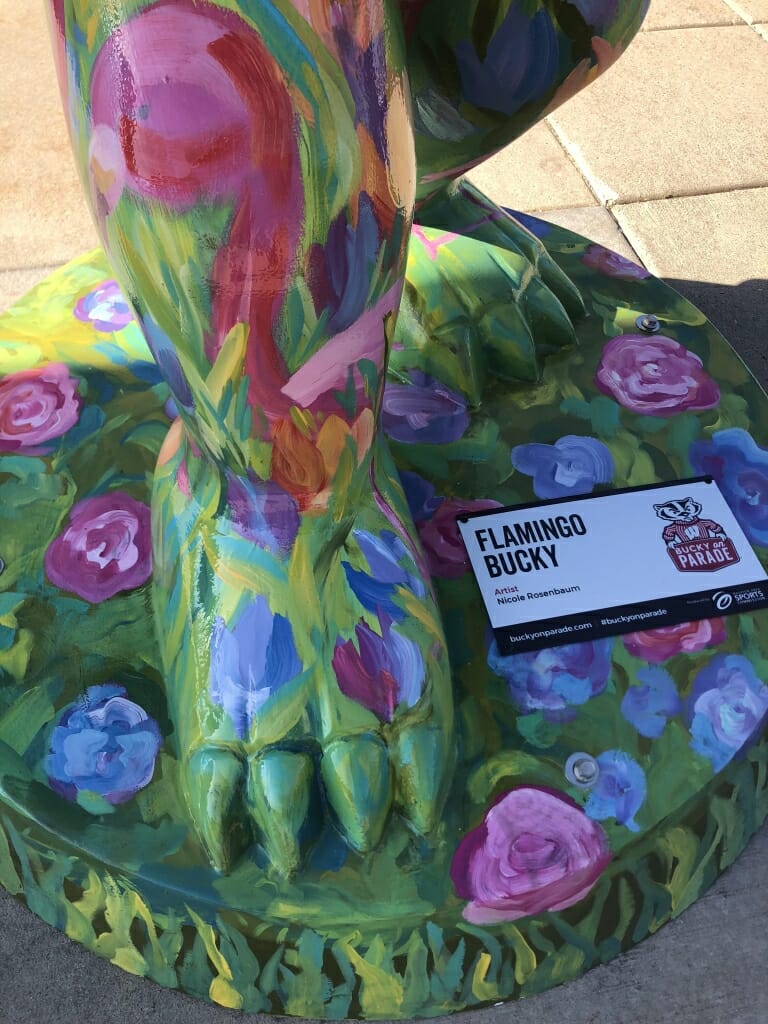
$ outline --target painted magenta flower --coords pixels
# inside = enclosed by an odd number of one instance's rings
[[[587,815],[597,820],[615,819],[618,824],[625,826],[632,831],[639,831],[640,827],[634,817],[645,801],[647,789],[645,774],[641,766],[625,752],[620,750],[609,750],[596,757],[599,773],[597,782],[590,792],[585,808]]]
[[[612,857],[604,830],[565,795],[543,787],[523,786],[502,794],[487,812],[482,824],[463,837],[454,855],[450,872],[457,895],[469,901],[462,915],[473,924],[490,924],[569,907],[583,899],[595,885]]]
[[[501,507],[500,503],[492,499],[460,499],[451,498],[442,500],[434,515],[427,521],[417,522],[417,527],[430,571],[433,576],[448,579],[459,578],[471,569],[465,546],[460,536],[456,520],[461,514],[487,510]]]
[[[669,718],[682,712],[683,708],[675,682],[666,671],[656,667],[640,670],[637,675],[640,685],[630,687],[622,700],[621,711],[624,718],[632,724],[639,734],[647,738],[657,738],[662,734]]]
[[[768,450],[760,447],[748,432],[740,428],[730,428],[715,432],[710,440],[695,441],[690,447],[689,458],[693,471],[698,474],[712,476],[751,543],[761,546],[768,546]]]
[[[391,721],[398,705],[414,706],[422,695],[425,673],[424,660],[419,646],[392,627],[390,618],[384,614],[378,614],[381,634],[376,633],[362,618],[355,628],[357,648],[352,640],[337,639],[332,663],[341,692],[370,710],[382,721]]]
[[[624,280],[642,280],[650,277],[649,272],[639,265],[619,254],[593,242],[588,247],[581,261],[587,266],[613,278]]]
[[[462,437],[469,425],[466,401],[463,396],[439,381],[419,371],[411,371],[410,376],[412,384],[387,384],[384,392],[381,417],[383,429],[392,440],[410,444],[443,444],[455,441]]]
[[[360,604],[369,611],[377,613],[383,612],[395,621],[401,620],[405,614],[404,610],[393,601],[397,588],[405,588],[421,599],[425,596],[426,590],[423,581],[414,571],[416,567],[412,554],[398,535],[389,529],[377,536],[365,530],[353,530],[353,536],[367,562],[368,572],[357,570],[347,561],[342,562],[348,584]]]
[[[125,687],[109,683],[89,687],[83,697],[64,711],[53,731],[45,767],[51,787],[67,800],[75,801],[80,793],[95,793],[114,805],[126,802],[151,781],[157,755],[163,741],[158,725],[142,708],[127,697]]]
[[[94,604],[108,599],[117,593],[134,589],[147,582],[152,572],[151,551],[150,511],[147,506],[121,491],[113,491],[96,497],[86,498],[73,506],[66,529],[50,543],[45,556],[45,571],[51,582],[62,589],[73,593]]]
[[[693,653],[724,642],[727,637],[726,624],[723,618],[718,617],[679,624],[626,634],[622,639],[625,647],[633,656],[652,663],[661,663],[679,653]]]
[[[247,736],[260,709],[282,687],[300,675],[303,667],[295,646],[291,624],[285,616],[272,614],[266,597],[259,595],[246,606],[229,627],[222,617],[216,617],[212,634],[209,673],[209,690],[212,701],[222,708],[231,720],[236,736],[241,739]]]
[[[612,637],[599,640],[563,645],[558,647],[506,656],[501,655],[495,640],[491,642],[488,655],[488,664],[491,670],[507,682],[511,699],[521,713],[543,711],[546,717],[557,718],[568,708],[583,704],[603,691],[607,684],[611,667]]]
[[[515,446],[511,452],[511,460],[514,468],[533,478],[533,492],[540,498],[553,498],[590,493],[596,485],[609,483],[613,480],[614,466],[612,455],[604,443],[592,437],[585,436],[565,435],[552,444],[532,443]]]
[[[74,316],[80,321],[91,324],[96,330],[107,333],[120,330],[133,320],[133,314],[115,280],[110,279],[104,281],[86,295],[79,299],[74,308]]]
[[[109,36],[100,49],[92,71],[90,111],[94,128],[90,150],[92,176],[100,194],[114,205],[124,184],[143,196],[177,208],[189,208],[201,194],[213,200],[234,194],[248,170],[257,167],[265,146],[256,138],[261,122],[254,114],[260,97],[272,113],[276,133],[294,127],[291,106],[260,36],[241,18],[210,3],[199,4],[190,0],[155,3],[136,13]],[[260,67],[258,80],[245,74],[244,67]],[[157,55],[152,61],[140,59],[148,47]]]
[[[44,366],[20,371],[4,377],[0,382],[0,452],[6,452],[33,449],[63,435],[78,422],[82,401],[77,391],[78,381],[70,375],[67,366],[59,363],[50,363]]]
[[[757,678],[752,662],[740,655],[718,655],[696,676],[689,701],[691,744],[692,749],[710,760],[715,771],[723,769],[738,752],[760,733],[768,718],[768,687]]]
[[[670,416],[689,410],[701,410],[711,408],[719,403],[720,393],[717,384],[704,370],[699,357],[671,338],[661,335],[654,336],[627,334],[613,338],[604,346],[596,374],[595,381],[600,390],[634,413],[650,416]]]

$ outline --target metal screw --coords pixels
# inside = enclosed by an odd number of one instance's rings
[[[565,771],[566,778],[573,784],[582,789],[592,788],[597,782],[600,772],[599,766],[596,760],[588,754],[582,752],[578,752],[571,755],[566,762]]]
[[[658,333],[661,329],[661,324],[658,318],[652,314],[643,314],[636,319],[636,325],[638,329],[645,333],[653,334]]]

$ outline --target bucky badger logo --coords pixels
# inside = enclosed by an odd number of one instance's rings
[[[668,553],[679,571],[714,571],[736,563],[740,560],[734,545],[720,524],[710,519],[701,518],[702,504],[689,497],[653,505],[657,516],[667,522],[662,534]]]

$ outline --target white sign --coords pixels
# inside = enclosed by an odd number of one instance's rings
[[[768,606],[768,576],[719,490],[709,478],[614,491],[604,494],[459,516],[458,525],[501,652],[506,654]]]

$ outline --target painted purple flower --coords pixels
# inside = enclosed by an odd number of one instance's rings
[[[399,470],[399,476],[411,514],[415,522],[419,523],[432,517],[439,507],[444,498],[437,495],[433,484],[414,472],[405,470]]]
[[[410,372],[411,384],[387,384],[383,396],[381,420],[384,431],[394,440],[405,443],[432,444],[443,444],[455,441],[462,437],[469,425],[466,402],[462,395],[420,371]]]
[[[622,639],[625,647],[633,656],[652,663],[661,663],[679,653],[692,653],[724,642],[727,637],[725,620],[720,617],[689,622],[626,634]]]
[[[543,97],[554,84],[559,64],[559,44],[554,22],[548,11],[539,9],[531,18],[518,3],[512,3],[500,25],[496,27],[482,56],[478,54],[472,41],[462,38],[455,47],[455,56],[461,83],[461,93],[471,105],[510,115],[516,114],[525,104]]]
[[[712,476],[751,543],[761,546],[768,546],[768,450],[760,448],[748,432],[738,427],[714,432],[710,441],[696,441],[690,446],[689,459],[695,473]]]
[[[79,320],[92,325],[96,330],[107,333],[119,331],[133,320],[133,314],[115,280],[110,279],[102,282],[86,295],[79,299],[74,309],[74,316]]]
[[[134,589],[148,581],[152,571],[151,555],[150,509],[124,492],[112,491],[100,496],[84,499],[72,507],[67,528],[50,543],[45,555],[45,571],[52,584],[71,592],[94,604],[105,600],[120,592]]]
[[[272,695],[302,672],[302,664],[297,653],[290,623],[284,616],[272,613],[266,597],[259,595],[247,605],[229,628],[222,617],[216,617],[211,638],[211,652],[209,672],[209,688],[211,699],[226,712],[231,720],[236,736],[241,739],[247,736],[259,711]]]
[[[364,126],[375,145],[381,160],[387,162],[388,150],[386,134],[386,105],[381,99],[380,84],[387,71],[386,41],[383,32],[371,33],[365,50],[361,45],[360,34],[356,27],[357,13],[354,8],[336,4],[331,9],[330,18],[341,64],[354,102],[356,122]]]
[[[361,192],[359,197],[357,221],[355,225],[349,223],[347,210],[342,211],[330,225],[325,244],[314,243],[310,248],[307,257],[307,278],[317,315],[327,312],[327,329],[332,334],[336,334],[353,324],[363,312],[369,292],[371,270],[381,244],[381,232],[374,213],[373,203],[367,193]]]
[[[67,800],[75,801],[80,793],[96,793],[112,804],[123,804],[151,782],[156,758],[162,742],[159,726],[141,707],[127,698],[125,688],[109,683],[89,687],[83,697],[65,710],[53,731],[45,768],[52,788]]]
[[[768,688],[757,678],[753,665],[746,657],[735,655],[717,655],[695,678],[689,702],[690,731],[692,749],[710,760],[715,771],[721,770],[743,748],[756,738],[768,719]]]
[[[508,683],[510,696],[517,709],[523,713],[543,711],[546,717],[559,720],[566,709],[583,704],[603,691],[607,684],[611,667],[612,637],[507,656],[501,656],[495,640],[491,641],[488,656],[488,667]]]
[[[443,500],[432,518],[425,522],[417,523],[420,538],[431,574],[436,577],[450,579],[461,577],[471,569],[465,546],[460,536],[456,520],[460,514],[494,509],[501,507],[500,503],[492,499],[457,499],[452,498]]]
[[[419,598],[425,597],[426,590],[422,579],[411,570],[416,568],[412,555],[400,537],[391,530],[385,530],[378,536],[364,530],[354,530],[353,535],[368,565],[368,573],[353,568],[349,562],[343,560],[342,564],[350,588],[361,605],[369,611],[376,613],[384,613],[397,622],[405,616],[404,610],[392,601],[397,588],[405,587]]]
[[[630,722],[641,735],[647,738],[658,738],[662,733],[669,718],[680,713],[683,708],[675,682],[667,672],[659,668],[649,668],[638,671],[637,677],[641,685],[630,687],[622,700],[621,711],[625,719]]]
[[[533,478],[533,491],[540,498],[553,498],[590,493],[597,484],[611,483],[614,471],[613,458],[607,446],[597,439],[587,436],[565,435],[552,444],[532,443],[515,446],[511,452],[511,460],[514,468]]]
[[[482,824],[463,837],[453,857],[450,872],[457,895],[469,901],[463,912],[464,919],[476,924],[491,924],[549,911],[562,910],[582,900],[594,886],[612,858],[604,830],[566,796],[553,790],[530,786],[522,786],[501,795],[488,811]]]
[[[70,376],[67,366],[60,363],[50,363],[44,366],[21,371],[8,375],[0,381],[0,452],[30,450],[64,434],[77,423],[82,402],[77,390],[79,381]]]
[[[577,8],[587,24],[594,28],[601,28],[607,26],[616,16],[618,4],[618,0],[565,0],[569,4]]]
[[[425,668],[423,657],[417,644],[397,632],[386,615],[380,614],[379,619],[382,635],[376,634],[362,618],[355,629],[357,649],[352,640],[337,640],[332,662],[341,692],[370,710],[382,721],[391,721],[398,705],[414,706],[420,698],[424,684]]]
[[[295,499],[273,481],[260,481],[252,477],[243,477],[227,473],[227,503],[233,527],[240,535],[274,554],[287,555],[291,550],[300,526],[300,518]]]
[[[670,337],[627,334],[613,338],[604,346],[595,381],[600,390],[634,413],[650,416],[671,416],[687,410],[701,410],[711,408],[719,403],[720,393],[717,384],[704,370],[700,358]]]
[[[605,820],[613,817],[619,824],[625,826],[632,831],[639,831],[640,827],[635,819],[635,815],[645,801],[647,788],[645,774],[640,765],[626,753],[620,750],[608,750],[596,758],[599,771],[598,780],[590,792],[585,808],[587,815],[596,820]]]
[[[188,411],[193,410],[194,402],[192,394],[172,342],[168,336],[156,323],[148,313],[144,313],[141,320],[143,332],[161,375],[170,388],[176,402]]]
[[[581,261],[585,265],[602,273],[607,276],[622,280],[642,280],[650,277],[649,272],[639,265],[619,254],[593,242],[588,247]]]

